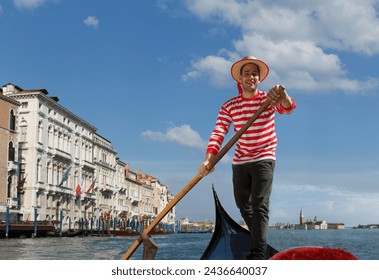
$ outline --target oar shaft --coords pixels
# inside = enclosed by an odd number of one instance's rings
[[[148,235],[150,231],[156,227],[159,223],[167,214],[185,195],[202,179],[202,176],[199,172],[178,194],[174,197],[158,215],[151,223],[149,226],[144,229],[143,233]],[[138,238],[131,246],[126,253],[122,256],[121,260],[128,260],[131,256],[137,249],[142,242],[142,238]]]

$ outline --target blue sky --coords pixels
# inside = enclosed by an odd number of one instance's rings
[[[237,94],[237,89],[229,74],[231,63],[243,56],[253,55],[267,62],[270,67],[270,75],[260,86],[264,91],[276,84],[283,84],[296,101],[298,109],[290,116],[277,116],[277,131],[279,139],[275,179],[271,202],[270,223],[282,222],[297,223],[300,209],[304,211],[306,220],[316,218],[332,222],[342,222],[349,226],[379,222],[378,104],[379,76],[379,0],[348,1],[332,0],[310,3],[298,0],[278,1],[187,0],[112,1],[88,0],[73,1],[61,0],[1,0],[0,5],[1,62],[0,73],[0,84],[13,83],[25,89],[45,88],[72,112],[96,126],[99,134],[110,140],[123,161],[130,163],[133,170],[139,169],[158,178],[176,194],[196,175],[199,163],[204,159],[205,146],[222,103]],[[209,176],[201,180],[177,206],[177,216],[196,220],[215,219],[211,187],[213,183],[223,205],[234,219],[241,220],[232,195],[230,152]]]

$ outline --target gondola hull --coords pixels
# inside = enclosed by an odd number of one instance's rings
[[[251,247],[250,232],[246,229],[234,221],[227,213],[222,206],[214,189],[213,190],[214,200],[215,204],[216,220],[215,229],[209,244],[200,259],[203,260],[245,260]],[[265,257],[267,260],[279,252],[269,245],[267,245]]]

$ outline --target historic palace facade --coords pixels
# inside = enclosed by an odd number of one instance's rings
[[[25,90],[13,84],[6,84],[0,90],[0,220],[4,220],[6,209],[13,221],[57,221],[63,213],[63,227],[73,229],[80,219],[96,219],[103,217],[140,221],[145,217],[150,221],[159,214],[172,198],[169,188],[153,176],[142,174],[140,170],[131,171],[129,165],[116,157],[117,152],[110,141],[97,133],[97,128],[59,104],[59,98],[50,95],[46,89]],[[172,226],[175,221],[175,208],[161,221]]]

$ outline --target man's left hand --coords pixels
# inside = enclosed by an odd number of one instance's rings
[[[289,107],[292,105],[292,101],[288,94],[287,93],[284,86],[280,85],[276,85],[270,89],[267,94],[268,99],[271,101],[271,105],[275,106],[276,105],[280,103],[282,103],[284,107]]]

